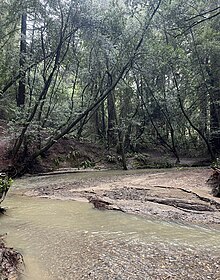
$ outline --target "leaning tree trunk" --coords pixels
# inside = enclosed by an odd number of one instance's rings
[[[209,141],[205,135],[202,132],[194,123],[190,118],[185,108],[182,100],[180,96],[180,91],[178,82],[175,74],[173,70],[173,76],[174,82],[177,92],[177,96],[179,103],[180,108],[182,113],[188,122],[190,126],[194,129],[205,143],[207,147],[207,149],[210,155],[211,160],[214,161],[216,160],[216,158],[211,145],[210,145]]]
[[[139,50],[143,44],[146,34],[150,26],[152,21],[158,10],[161,4],[162,0],[159,0],[158,3],[152,12],[144,27],[138,42],[134,48],[132,53],[126,62],[122,65],[120,70],[116,77],[113,79],[101,96],[96,99],[88,108],[75,118],[64,125],[60,131],[56,131],[40,149],[33,152],[28,158],[24,159],[23,164],[16,163],[16,157],[20,150],[25,135],[29,126],[36,114],[39,104],[46,96],[50,87],[55,73],[60,62],[61,51],[66,33],[67,23],[62,28],[60,34],[60,40],[56,50],[56,54],[54,60],[54,64],[46,82],[38,98],[37,102],[33,108],[21,133],[16,142],[14,146],[13,153],[14,163],[13,167],[16,168],[17,166],[17,176],[22,175],[26,172],[37,157],[42,155],[52,147],[57,141],[70,132],[78,125],[80,121],[97,107],[99,107],[105,99],[106,99],[110,96],[115,88],[124,76],[129,72],[134,61],[137,57]],[[67,51],[64,53],[67,54]]]

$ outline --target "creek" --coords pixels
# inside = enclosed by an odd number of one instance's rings
[[[7,243],[21,252],[24,258],[26,267],[23,278],[27,280],[90,279],[145,279],[151,268],[148,264],[149,260],[153,263],[155,259],[160,263],[162,254],[175,259],[175,254],[181,252],[187,255],[198,255],[202,252],[207,252],[216,256],[220,253],[220,231],[201,226],[188,226],[176,223],[148,220],[132,215],[111,211],[101,211],[93,209],[92,205],[84,202],[55,200],[51,199],[25,197],[11,192],[2,205],[7,208],[7,214],[0,218],[0,234],[7,233]],[[164,278],[148,278],[152,279],[166,279]]]

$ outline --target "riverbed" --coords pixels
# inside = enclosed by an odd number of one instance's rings
[[[103,200],[110,204],[112,208],[144,217],[185,223],[198,224],[220,225],[220,198],[212,197],[211,190],[206,183],[212,172],[209,168],[174,168],[170,169],[131,170],[125,171],[118,170],[94,172],[84,170],[61,174],[51,174],[40,176],[32,176],[23,178],[15,181],[14,188],[14,192],[27,196],[36,197],[42,197],[51,199],[87,201],[92,197]]]
[[[26,268],[23,276],[23,280],[56,280],[63,279],[67,280],[94,279],[112,280],[137,279],[184,279],[220,279],[220,231],[217,222],[213,228],[213,223],[197,223],[198,219],[194,219],[195,223],[183,223],[183,219],[173,219],[173,217],[181,217],[185,212],[180,209],[172,208],[174,214],[183,211],[181,215],[171,215],[172,219],[164,219],[164,215],[158,215],[157,204],[151,207],[153,215],[143,215],[139,211],[135,211],[141,204],[144,210],[146,200],[138,200],[137,191],[146,196],[143,190],[150,189],[150,185],[160,187],[161,193],[157,191],[155,195],[163,195],[168,192],[180,197],[179,190],[188,187],[188,191],[209,197],[207,187],[202,183],[209,170],[200,169],[176,170],[167,173],[163,171],[144,171],[120,173],[115,172],[49,175],[36,177],[28,177],[14,181],[14,185],[3,205],[7,210],[7,214],[0,219],[0,233],[7,233],[7,244],[14,247],[24,256]],[[87,195],[99,195],[106,199],[106,195],[121,206],[126,200],[125,209],[133,209],[130,214],[119,211],[100,211],[93,208],[92,204],[87,203]],[[136,190],[135,196],[131,197],[129,192],[129,199],[118,199],[114,195],[122,193],[126,186]],[[190,216],[200,215],[205,217],[208,213],[198,213],[193,211]],[[218,210],[209,213],[210,217],[215,215],[217,220]],[[171,212],[170,206],[160,210]],[[185,200],[187,192],[183,192]]]
[[[220,251],[220,232],[209,228],[194,226],[186,226],[176,223],[148,220],[132,215],[109,211],[100,211],[93,209],[91,205],[83,202],[50,200],[41,198],[32,198],[10,195],[3,205],[8,208],[7,215],[0,220],[0,230],[8,234],[7,243],[17,248],[24,256],[26,267],[24,275],[24,280],[94,279],[220,279],[219,255]]]

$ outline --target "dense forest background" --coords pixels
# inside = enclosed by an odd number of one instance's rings
[[[121,157],[123,166],[126,170],[126,154],[155,149],[162,149],[172,154],[179,163],[181,156],[209,156],[212,161],[217,160],[220,150],[220,0],[117,0],[2,0],[0,6],[0,118],[7,122],[12,140],[10,156],[13,160],[13,164],[21,167],[21,172],[38,158],[43,156],[58,141],[64,137],[70,137],[79,140],[83,139],[104,146],[107,150],[115,146]]]

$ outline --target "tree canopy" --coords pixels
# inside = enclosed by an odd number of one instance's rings
[[[220,152],[220,59],[219,52],[220,28],[220,1],[160,0],[111,0],[105,1],[99,0],[28,0],[22,1],[2,0],[0,16],[0,116],[9,122],[14,140],[11,155],[15,163],[19,162],[22,171],[36,158],[43,155],[53,144],[66,135],[100,142],[108,148],[115,146],[123,158],[125,168],[125,153],[161,147],[173,154],[179,163],[181,156],[209,155],[212,160],[216,160]]]

